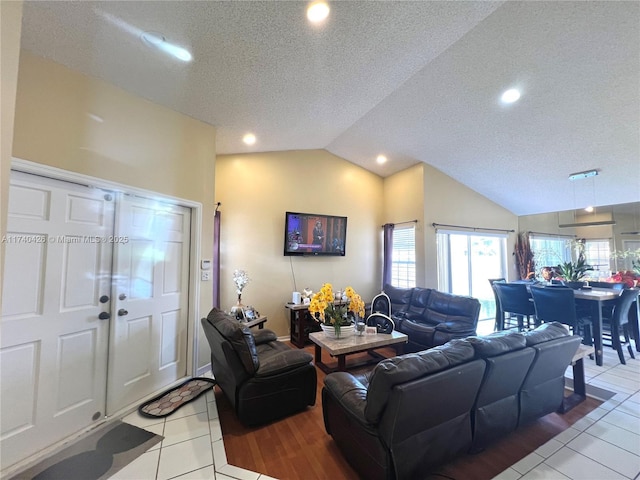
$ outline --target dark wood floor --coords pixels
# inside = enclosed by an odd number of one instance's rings
[[[236,466],[268,475],[281,480],[298,480],[359,479],[357,475],[343,457],[330,436],[326,434],[322,418],[321,391],[325,374],[318,369],[318,391],[316,405],[300,413],[274,423],[256,428],[246,428],[237,420],[228,401],[217,386],[215,392],[228,462]],[[460,480],[472,478],[476,480],[490,479],[533,451],[598,406],[601,402],[589,398],[567,414],[550,414],[526,427],[518,430],[481,453],[463,456],[444,466],[426,478],[430,479],[447,478]],[[393,350],[380,349],[381,353],[390,356],[394,354]],[[308,352],[313,353],[313,346],[306,346]]]

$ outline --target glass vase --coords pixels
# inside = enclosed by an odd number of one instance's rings
[[[241,301],[241,293],[238,293],[237,299],[237,303],[233,306],[232,306],[230,310],[230,314],[238,319],[243,320],[244,314],[243,316],[244,306]]]

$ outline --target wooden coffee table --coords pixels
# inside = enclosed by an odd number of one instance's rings
[[[367,352],[371,358],[367,361],[349,365],[349,368],[378,362],[386,357],[374,352],[374,349],[389,346],[393,347],[398,355],[403,353],[404,347],[408,339],[407,335],[394,331],[390,334],[376,334],[352,335],[346,338],[338,339],[329,337],[323,332],[314,332],[309,334],[309,338],[315,345],[315,363],[324,373],[331,373],[337,371],[345,371],[347,367],[346,362],[346,356],[354,353]],[[322,360],[322,350],[326,350],[330,355],[337,358],[337,367],[332,367],[326,364]]]

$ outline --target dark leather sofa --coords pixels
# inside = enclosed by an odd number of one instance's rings
[[[469,297],[449,294],[428,288],[398,288],[386,285],[383,290],[389,297],[391,304],[391,317],[394,321],[396,330],[406,334],[409,338],[405,351],[412,352],[424,350],[447,342],[455,338],[462,338],[475,335],[481,305],[477,299]]]
[[[558,323],[549,323],[529,332],[499,332],[490,336],[455,339],[441,346],[384,360],[368,375],[355,375],[345,372],[332,373],[325,378],[322,396],[324,422],[327,433],[331,435],[345,457],[363,479],[418,479],[427,477],[436,467],[463,453],[481,450],[495,439],[505,436],[519,426],[559,409],[564,397],[564,373],[581,341],[580,336],[571,336],[566,328]]]
[[[263,329],[253,332],[237,320],[215,307],[201,322],[211,349],[211,362],[213,374],[216,382],[231,403],[239,420],[247,426],[263,424],[295,413],[315,404],[317,387],[317,377],[312,355],[304,350],[293,349],[278,341],[275,333],[267,329]]]

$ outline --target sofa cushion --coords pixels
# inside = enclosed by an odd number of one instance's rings
[[[225,339],[229,342],[247,371],[251,376],[257,371],[260,365],[255,343],[253,335],[249,328],[241,325],[238,321],[217,308],[213,308],[208,316],[208,320]]]
[[[453,322],[466,324],[475,328],[478,318],[480,307],[479,301],[471,297],[461,296],[433,290],[429,296],[428,304],[426,312],[426,316],[431,323],[438,323]]]
[[[258,345],[266,343],[271,342],[277,341],[277,335],[272,331],[268,329],[259,329],[257,332],[253,333],[254,339],[255,344]]]
[[[424,288],[415,287],[413,291],[410,302],[407,306],[405,312],[405,318],[416,321],[425,321],[425,312],[427,308],[430,295],[432,289]]]
[[[391,304],[392,316],[402,316],[405,311],[407,306],[411,299],[413,288],[398,288],[387,284],[384,287],[384,291],[389,297]]]
[[[433,339],[435,331],[435,326],[408,320],[404,320],[401,325],[401,331],[409,336],[411,342],[429,346],[433,345]]]
[[[312,355],[304,350],[295,349],[291,349],[280,342],[272,342],[287,347],[286,349],[280,350],[275,349],[271,351],[266,355],[260,354],[260,365],[256,373],[256,378],[263,378],[288,372],[296,368],[305,366],[310,364],[313,359]]]
[[[484,336],[474,337],[467,337],[466,339],[473,347],[478,358],[485,358],[499,355],[524,348],[526,345],[526,338],[521,332],[501,331]]]
[[[395,385],[405,383],[455,366],[473,360],[475,353],[471,344],[463,340],[454,340],[444,345],[420,352],[395,357],[381,361],[374,369],[369,382],[365,412],[366,420],[371,423],[377,423],[384,410],[391,391]]]
[[[566,326],[558,322],[552,322],[548,323],[544,323],[535,329],[524,334],[527,346],[530,346],[549,341],[558,338],[569,336],[570,332]]]

